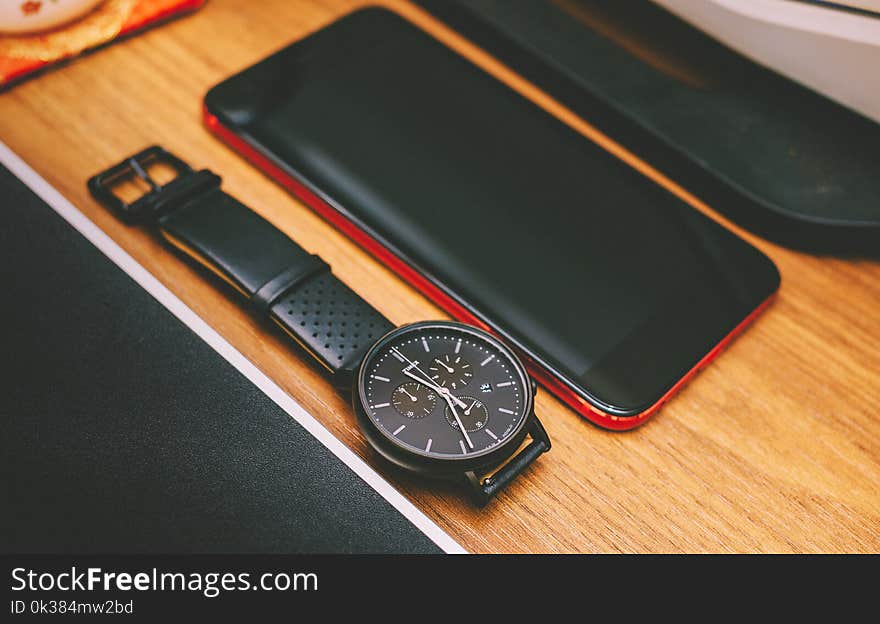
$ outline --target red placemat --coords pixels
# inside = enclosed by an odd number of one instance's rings
[[[0,89],[6,88],[39,70],[86,51],[180,14],[198,9],[206,0],[106,0],[94,10],[73,22],[49,31],[25,35],[0,35]],[[42,2],[36,0],[22,1],[22,10],[38,10]]]

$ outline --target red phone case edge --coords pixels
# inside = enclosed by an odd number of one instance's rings
[[[497,335],[491,328],[408,264],[310,190],[301,182],[284,171],[233,131],[222,124],[218,118],[203,105],[203,122],[212,133],[269,177],[286,189],[331,224],[384,264],[454,318],[474,325]],[[762,312],[772,303],[776,296],[777,290],[761,303],[669,389],[662,397],[644,411],[632,416],[619,416],[601,411],[572,390],[551,372],[524,353],[519,352],[529,371],[545,388],[584,418],[605,429],[616,431],[631,430],[641,425],[653,415],[677,392],[722,351]]]

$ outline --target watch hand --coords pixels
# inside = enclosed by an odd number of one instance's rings
[[[402,372],[408,376],[432,389],[445,397],[448,396],[460,407],[464,408],[466,405],[463,401],[451,394],[448,389],[442,388],[431,380],[430,376],[420,369],[417,364],[412,361],[408,358],[396,348],[392,348],[392,351],[409,363],[410,367],[406,367]],[[425,379],[421,379],[409,373],[409,368],[413,368],[419,372]]]
[[[477,400],[475,399],[472,403],[464,412],[465,415],[469,415],[471,411],[475,404],[476,404]]]
[[[408,392],[402,385],[400,389],[414,402],[416,402],[419,400],[415,396]]]
[[[453,373],[455,369],[449,366],[438,359],[434,357],[434,361],[436,362],[445,368],[449,373]]]
[[[468,435],[458,414],[451,400],[447,399],[449,406],[452,411],[460,431],[463,435],[469,447],[473,450],[474,446]]]
[[[447,388],[441,387],[428,379],[424,379],[417,376],[410,371],[408,367],[402,370],[403,374],[435,391],[449,403],[455,402],[460,407],[466,407],[466,404],[457,397],[451,394]]]
[[[403,374],[437,392],[447,403],[452,411],[459,428],[470,448],[474,448],[466,430],[465,430],[458,414],[455,408],[455,402],[457,402],[462,406],[466,405],[459,399],[450,393],[448,389],[438,386],[432,382],[420,378],[413,374],[408,368],[403,368]]]
[[[449,395],[448,390],[437,385],[428,379],[421,378],[412,373],[407,367],[402,372],[406,376],[436,392],[445,398]],[[458,400],[455,396],[451,398]]]

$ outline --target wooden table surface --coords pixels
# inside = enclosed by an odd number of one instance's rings
[[[0,138],[142,264],[343,441],[378,470],[468,550],[479,552],[609,552],[880,551],[880,263],[808,256],[774,245],[733,226],[693,198],[691,202],[766,252],[781,270],[782,288],[775,304],[645,426],[629,433],[606,433],[583,419],[542,390],[536,408],[553,441],[553,449],[486,510],[476,511],[457,488],[430,486],[390,468],[370,451],[345,401],[291,350],[148,234],[122,225],[86,193],[87,177],[149,144],[160,143],[196,166],[209,168],[223,175],[225,188],[334,266],[334,271],[395,323],[446,317],[439,309],[209,134],[200,121],[201,99],[211,85],[364,3],[356,0],[210,0],[202,10],[59,67],[0,94]],[[610,144],[590,126],[421,11],[404,3],[388,0],[390,6],[594,140],[601,141],[650,175],[658,175]]]

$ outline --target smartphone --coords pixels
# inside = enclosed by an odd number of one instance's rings
[[[457,318],[493,330],[521,353],[535,378],[582,415],[605,428],[620,430],[640,425],[703,364],[765,307],[779,287],[779,273],[766,255],[392,11],[371,7],[348,15],[213,87],[205,97],[206,123],[218,135]]]

